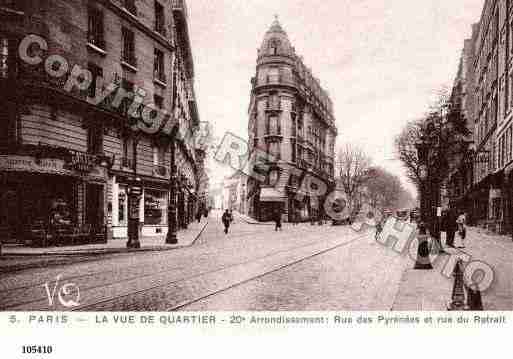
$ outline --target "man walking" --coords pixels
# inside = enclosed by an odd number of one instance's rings
[[[450,208],[447,213],[445,222],[446,236],[446,245],[449,247],[454,248],[454,245],[455,233],[457,229],[457,222],[456,213],[454,209]]]
[[[222,216],[222,221],[224,225],[224,230],[225,234],[228,234],[229,227],[232,220],[231,217],[230,213],[228,209],[226,209]]]
[[[460,244],[459,248],[465,248],[465,244],[464,243],[466,236],[466,230],[465,226],[466,222],[466,216],[464,212],[460,212],[460,214],[456,221],[458,228],[458,232],[461,239],[461,246]]]
[[[281,213],[278,209],[275,214],[275,231],[282,230],[282,218]]]

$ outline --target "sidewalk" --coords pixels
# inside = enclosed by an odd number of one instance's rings
[[[400,311],[416,311],[447,310],[447,305],[451,300],[453,284],[454,280],[452,276],[448,277],[445,275],[452,272],[458,255],[471,257],[470,261],[482,261],[492,267],[495,275],[495,280],[490,289],[482,293],[483,306],[485,310],[513,310],[513,242],[510,237],[490,235],[477,228],[467,228],[467,237],[465,241],[466,249],[459,249],[445,248],[450,254],[432,258],[434,270],[413,270],[414,261],[410,260],[409,268],[403,274],[398,293],[392,309]],[[456,245],[460,244],[457,238]]]
[[[274,225],[274,223],[268,222],[260,222],[248,216],[242,214],[236,211],[233,211],[235,216],[239,219],[248,224],[261,225]]]
[[[182,230],[178,232],[178,244],[165,244],[165,236],[151,237],[144,237],[140,239],[141,245],[141,249],[130,249],[126,248],[127,239],[119,239],[111,240],[106,243],[74,246],[35,248],[18,245],[4,245],[2,249],[2,256],[0,256],[0,272],[10,272],[29,268],[44,267],[51,265],[70,264],[75,262],[91,260],[97,258],[102,255],[139,252],[162,251],[177,249],[187,247],[192,245],[198,240],[210,221],[203,220],[201,223],[194,222],[189,225],[187,230]]]

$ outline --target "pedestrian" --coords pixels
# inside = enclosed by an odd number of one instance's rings
[[[454,242],[456,230],[458,229],[456,214],[455,209],[451,208],[447,211],[445,223],[446,237],[446,245],[449,247],[454,248]]]
[[[276,211],[275,216],[275,231],[282,230],[282,218],[281,213],[280,211]]]
[[[458,248],[465,248],[465,243],[464,243],[466,236],[466,225],[465,227],[466,221],[466,216],[464,212],[460,212],[460,214],[456,221],[456,222],[458,226],[458,233],[461,240],[461,244]]]
[[[225,234],[228,234],[229,227],[232,220],[231,219],[231,215],[228,209],[226,209],[222,216],[222,221],[224,225],[224,230]]]

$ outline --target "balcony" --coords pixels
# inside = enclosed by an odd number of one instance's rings
[[[11,16],[14,15],[24,15],[24,1],[20,0],[0,0],[0,14],[4,12]]]
[[[128,12],[134,16],[137,16],[137,8],[135,2],[135,0],[124,0],[124,7]]]
[[[267,112],[281,112],[282,110],[281,102],[277,101],[279,102],[274,103],[270,102],[267,102],[265,110]]]
[[[274,129],[272,130],[268,130],[264,135],[265,140],[269,141],[280,140],[284,137],[283,136],[281,129]]]
[[[135,168],[135,162],[133,158],[131,158],[123,157],[121,160],[121,164],[122,168],[132,170],[136,169]]]
[[[163,177],[168,177],[168,172],[169,174],[168,168],[167,166],[161,165],[154,165],[153,170],[153,174],[154,176]]]
[[[263,80],[261,79],[255,79],[253,83],[255,88],[269,86],[278,85],[282,85],[295,87],[296,85],[295,81],[292,79],[287,79],[283,76],[266,76]]]

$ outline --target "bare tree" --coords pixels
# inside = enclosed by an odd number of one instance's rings
[[[362,187],[370,177],[371,173],[369,172],[372,161],[359,146],[347,144],[345,146],[339,149],[337,159],[338,182],[339,184],[345,192],[352,207],[357,209]]]
[[[379,167],[371,168],[372,177],[369,178],[365,186],[365,192],[370,205],[374,208],[381,209],[399,207],[399,200],[403,195],[404,189],[398,176],[392,174],[384,169]]]
[[[415,120],[417,121],[412,121],[406,124],[401,133],[396,137],[395,142],[396,151],[406,170],[408,178],[418,187],[421,183],[420,165],[416,145],[421,139],[422,135],[422,127],[424,120]]]

